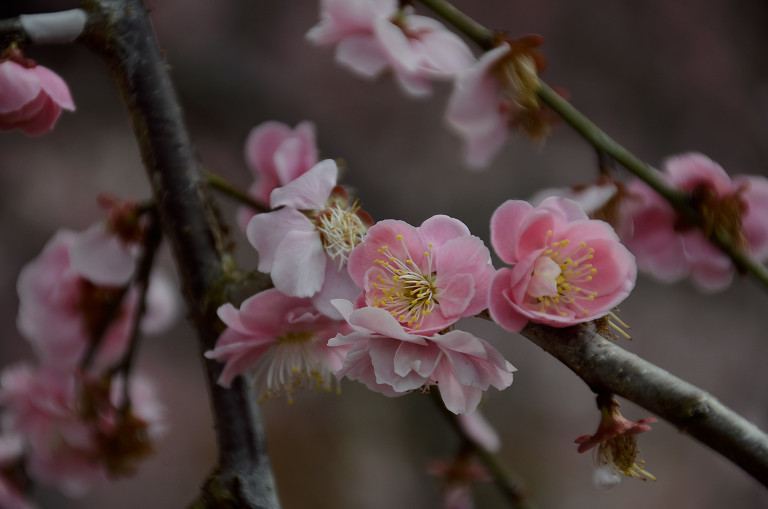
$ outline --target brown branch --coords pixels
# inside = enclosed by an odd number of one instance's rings
[[[128,110],[157,205],[164,234],[170,245],[177,265],[190,318],[197,332],[201,352],[212,348],[220,332],[220,325],[215,313],[217,308],[227,300],[228,284],[234,280],[235,266],[227,251],[228,241],[221,226],[181,113],[181,108],[153,33],[147,11],[140,0],[88,0],[84,7],[89,16],[86,32],[80,39],[105,59],[119,86],[123,102]],[[196,502],[195,507],[229,507],[274,509],[279,507],[266,449],[264,433],[254,395],[242,380],[237,380],[229,390],[215,384],[223,367],[215,361],[204,361],[207,375],[219,449],[219,465],[206,483],[202,497]]]
[[[712,395],[623,349],[583,326],[558,329],[529,322],[522,334],[567,366],[586,382],[594,392],[611,392],[630,400],[677,426],[681,431],[693,437],[734,462],[764,485],[768,487],[768,436],[751,423],[721,403]]]

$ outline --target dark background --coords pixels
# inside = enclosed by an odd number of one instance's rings
[[[375,219],[396,218],[417,224],[437,212],[457,217],[487,242],[489,215],[507,198],[526,198],[542,187],[589,182],[596,176],[593,150],[567,127],[559,127],[542,147],[514,135],[488,170],[473,173],[461,166],[459,140],[444,128],[442,118],[450,87],[442,84],[428,101],[406,99],[388,78],[368,84],[335,65],[332,51],[307,45],[303,34],[318,21],[318,1],[151,0],[155,26],[183,104],[191,132],[205,166],[246,187],[251,183],[241,152],[248,129],[267,120],[316,122],[322,156],[345,158],[349,168],[347,183],[357,188],[364,205]],[[667,156],[693,150],[706,153],[732,174],[768,174],[768,4],[763,0],[650,1],[643,2],[526,0],[455,3],[482,23],[517,36],[532,32],[544,34],[549,65],[543,79],[569,89],[573,103],[618,141],[654,166]],[[492,341],[519,370],[510,389],[490,392],[483,410],[502,436],[504,461],[526,479],[539,507],[578,508],[753,508],[768,506],[765,490],[737,467],[662,421],[640,439],[641,455],[658,483],[627,480],[607,493],[592,486],[592,457],[575,453],[574,437],[594,432],[599,417],[590,390],[562,365],[520,336],[503,333],[491,324],[468,320],[463,326]],[[28,55],[62,75],[69,83],[79,111],[63,115],[54,132],[33,140],[15,132],[0,135],[0,323],[6,339],[0,343],[2,365],[32,358],[31,350],[15,329],[17,306],[15,283],[19,270],[59,228],[83,229],[100,217],[95,194],[106,190],[127,198],[147,198],[148,187],[125,113],[103,63],[84,47],[30,48]],[[451,455],[458,442],[426,397],[411,395],[393,400],[368,391],[360,384],[344,382],[342,396],[303,392],[292,407],[280,399],[262,405],[279,494],[285,508],[438,508],[437,481],[424,473],[429,459]],[[708,391],[765,430],[768,424],[765,315],[768,294],[745,279],[715,297],[698,293],[688,282],[666,287],[643,277],[621,310],[634,339],[621,345]],[[172,430],[135,478],[100,487],[84,499],[72,501],[42,487],[35,492],[41,508],[170,508],[188,505],[215,461],[216,452],[197,346],[189,326],[182,320],[167,336],[146,338],[139,355],[139,368],[157,379]],[[76,1],[2,1],[0,17],[76,7]],[[492,485],[479,487],[477,508],[506,507]],[[255,253],[237,231],[241,265],[255,268]],[[635,421],[649,414],[626,401],[623,412]],[[224,215],[232,219],[236,206],[222,197]]]

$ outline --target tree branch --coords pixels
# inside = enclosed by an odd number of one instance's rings
[[[751,423],[724,405],[710,394],[625,350],[584,326],[559,329],[529,322],[521,334],[558,359],[587,383],[594,392],[611,392],[630,400],[677,426],[681,430],[731,460],[764,485],[768,487],[768,436]]]
[[[221,226],[181,113],[181,108],[153,33],[147,11],[140,0],[88,0],[84,7],[89,16],[85,34],[80,39],[105,59],[119,86],[123,102],[128,110],[157,205],[162,227],[176,261],[190,318],[197,332],[201,353],[213,347],[221,329],[215,310],[228,299],[229,284],[235,280],[236,268],[228,250],[229,244]],[[279,507],[266,449],[266,443],[256,399],[242,379],[236,380],[231,389],[224,389],[215,383],[223,366],[215,361],[204,361],[214,416],[219,452],[219,465],[206,483],[203,494],[194,507],[227,507],[275,509]]]

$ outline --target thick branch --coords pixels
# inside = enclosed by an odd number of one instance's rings
[[[234,265],[226,251],[227,243],[182,117],[180,106],[153,34],[147,11],[139,0],[90,0],[84,8],[89,12],[89,21],[83,40],[96,52],[104,57],[119,85],[123,101],[128,110],[157,205],[163,230],[175,257],[190,318],[197,331],[201,352],[212,348],[220,331],[215,312],[218,306],[227,300],[227,286],[233,279]],[[216,384],[222,365],[212,361],[205,361],[220,454],[218,468],[208,481],[204,495],[197,503],[196,507],[233,507],[275,509],[279,506],[266,450],[265,439],[255,398],[241,379],[225,390]]]
[[[710,394],[676,377],[662,369],[621,348],[583,326],[559,329],[531,323],[521,332],[524,336],[561,361],[586,382],[594,392],[606,391],[614,393],[634,402],[677,426],[681,430],[733,461],[763,484],[768,487],[768,437],[754,425],[725,406]]]

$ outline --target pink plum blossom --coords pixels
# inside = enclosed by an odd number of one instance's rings
[[[121,287],[91,282],[73,263],[73,252],[83,240],[93,249],[81,254],[84,258],[98,260],[101,256],[113,254],[114,242],[98,233],[103,243],[91,237],[92,229],[82,233],[61,230],[47,243],[42,253],[23,268],[19,276],[17,287],[20,302],[17,323],[19,330],[31,343],[42,362],[67,370],[79,363],[115,299],[120,299],[123,291]],[[135,289],[129,289],[106,330],[93,364],[95,370],[107,368],[121,357],[127,346],[138,296]],[[158,333],[169,326],[177,312],[177,298],[168,278],[158,273],[151,278],[147,296],[147,312],[142,321],[142,331]],[[116,280],[108,270],[101,271],[102,281],[124,280],[122,271],[127,265],[114,264],[120,276]],[[101,264],[100,271],[110,264]],[[94,275],[93,266],[87,274]]]
[[[307,172],[283,187],[275,189],[271,194],[270,206],[279,210],[254,216],[249,222],[246,232],[249,240],[259,253],[258,270],[269,273],[276,288],[288,296],[301,297],[314,297],[315,304],[321,312],[338,319],[338,314],[330,304],[332,298],[354,299],[360,290],[351,282],[346,269],[347,259],[353,248],[361,241],[372,221],[369,215],[350,202],[345,191],[336,185],[338,170],[334,160],[323,160]]]
[[[380,221],[370,228],[362,243],[356,247],[349,257],[349,272],[354,282],[363,292],[357,303],[357,307],[370,306],[381,308],[392,315],[405,331],[431,334],[445,329],[463,317],[472,316],[486,309],[488,304],[488,289],[494,273],[489,251],[481,239],[470,234],[469,229],[458,220],[441,214],[428,219],[418,228],[401,221],[389,220]]]
[[[0,56],[0,130],[11,130],[17,128],[29,136],[37,136],[49,131],[53,128],[63,109],[74,111],[75,107],[68,87],[64,80],[48,68],[38,65],[22,56],[19,50],[11,50],[8,58],[4,60]]]
[[[636,270],[634,258],[620,242],[612,228],[603,221],[591,220],[575,202],[563,198],[553,197],[545,200],[536,208],[523,201],[507,201],[494,212],[491,221],[491,242],[498,255],[513,268],[501,268],[495,275],[491,286],[489,311],[494,321],[511,332],[520,332],[529,320],[557,327],[564,327],[602,317],[628,296],[635,284]]]
[[[300,122],[294,130],[285,124],[274,121],[267,121],[253,128],[246,139],[245,146],[245,158],[256,179],[248,193],[261,203],[268,204],[272,190],[287,184],[308,171],[318,162],[315,127],[311,121]],[[243,207],[239,212],[238,221],[244,231],[254,211]]]
[[[413,14],[410,8],[399,10],[396,0],[321,0],[321,21],[307,33],[307,38],[316,45],[336,45],[336,61],[365,78],[375,78],[386,69],[392,70],[399,85],[406,94],[417,98],[431,94],[431,79],[449,80],[470,66],[474,59],[469,49],[463,41],[434,19]]]
[[[4,416],[10,430],[24,438],[27,453],[26,464],[29,475],[34,481],[57,488],[69,495],[76,496],[83,494],[109,477],[130,472],[135,462],[151,452],[151,443],[146,440],[156,439],[164,428],[163,413],[151,386],[143,379],[131,380],[131,401],[130,412],[123,414],[120,409],[123,391],[120,383],[111,384],[81,378],[72,372],[18,365],[5,369],[0,378],[0,401],[6,409]]]
[[[465,146],[464,156],[466,164],[473,168],[484,168],[501,148],[512,128],[519,127],[533,139],[542,139],[555,119],[549,117],[546,110],[541,109],[536,94],[538,86],[538,73],[544,69],[544,58],[534,48],[544,42],[540,37],[531,35],[516,41],[509,40],[487,52],[472,66],[458,75],[447,107],[446,118],[448,125],[463,139]]]
[[[432,385],[437,385],[446,408],[455,414],[475,412],[484,391],[492,385],[501,391],[512,383],[514,368],[500,353],[487,342],[466,332],[454,330],[441,334],[424,335],[408,332],[394,316],[382,308],[369,306],[355,309],[350,301],[334,300],[334,304],[354,331],[346,335],[340,333],[328,342],[330,346],[351,348],[336,376],[359,381],[372,390],[390,397],[400,396],[418,389],[427,389]]]
[[[340,369],[346,348],[332,348],[327,345],[328,340],[338,333],[349,332],[349,327],[345,322],[331,319],[319,312],[308,298],[289,297],[273,288],[255,295],[243,302],[239,310],[229,303],[221,306],[218,311],[219,316],[228,328],[220,336],[213,350],[206,352],[205,357],[226,363],[218,381],[223,387],[229,387],[235,377],[248,371],[253,374],[260,399],[276,396],[284,392],[291,398],[295,388],[307,386],[330,390],[333,378],[331,373]]]
[[[633,180],[628,186],[629,195],[623,202],[623,213],[625,220],[622,231],[622,240],[635,255],[640,269],[663,281],[674,282],[690,275],[697,286],[703,290],[712,292],[724,289],[731,283],[735,271],[730,258],[709,242],[699,229],[685,222],[663,198],[640,180]],[[702,154],[690,153],[669,158],[665,161],[663,177],[678,188],[692,193],[692,198],[704,216],[705,227],[725,229],[750,254],[759,261],[768,260],[768,179],[758,176],[739,176],[731,180],[721,166]]]

